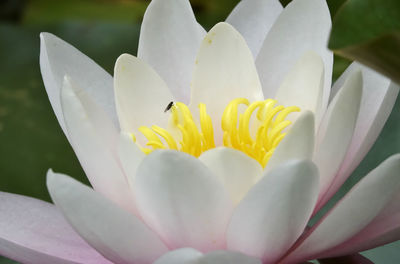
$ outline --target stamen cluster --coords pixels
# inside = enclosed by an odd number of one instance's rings
[[[223,146],[230,147],[242,151],[259,162],[264,168],[274,151],[286,134],[282,131],[292,123],[285,118],[291,113],[301,111],[297,106],[285,107],[281,105],[275,106],[278,101],[271,99],[250,103],[246,98],[237,98],[230,102],[224,111],[221,122],[223,134]],[[145,136],[148,141],[146,145],[152,148],[141,148],[144,153],[148,154],[157,149],[164,149],[168,148],[185,152],[198,158],[205,151],[215,148],[214,133],[211,117],[207,113],[205,104],[199,103],[200,130],[188,107],[184,103],[176,102],[168,107],[171,114],[171,118],[170,122],[173,130],[179,129],[179,137],[167,130],[155,125],[150,128],[143,126],[138,129]],[[258,109],[254,119],[253,114]],[[177,138],[179,138],[179,146],[177,143]],[[134,141],[137,139],[132,134]]]

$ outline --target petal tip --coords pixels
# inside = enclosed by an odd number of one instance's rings
[[[46,174],[46,181],[48,185],[50,181],[51,183],[54,179],[55,175],[54,171],[50,168],[49,168]]]
[[[233,26],[226,22],[220,22],[213,26],[206,36],[211,37],[215,36],[218,32],[230,32],[241,36],[240,34]]]
[[[285,164],[281,166],[287,166],[296,169],[299,175],[303,175],[303,177],[310,178],[312,178],[309,180],[317,180],[319,176],[318,175],[318,169],[317,167],[312,160],[308,159],[292,159],[294,160],[290,160]],[[277,168],[278,170],[281,168]]]

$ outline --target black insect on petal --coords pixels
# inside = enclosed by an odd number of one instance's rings
[[[169,111],[172,107],[174,104],[174,103],[172,100],[167,106],[164,111],[165,112]]]

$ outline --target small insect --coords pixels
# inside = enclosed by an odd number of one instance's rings
[[[174,104],[174,103],[172,100],[167,106],[164,111],[164,113],[170,110]]]

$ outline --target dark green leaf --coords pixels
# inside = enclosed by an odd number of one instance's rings
[[[400,1],[396,0],[348,0],[339,10],[333,20],[333,26],[329,43],[329,48],[338,54],[353,60],[356,60],[367,65],[384,74],[400,84]]]
[[[352,255],[339,257],[326,259],[321,259],[317,261],[322,264],[372,264],[374,263],[365,257],[359,254],[354,254]]]

